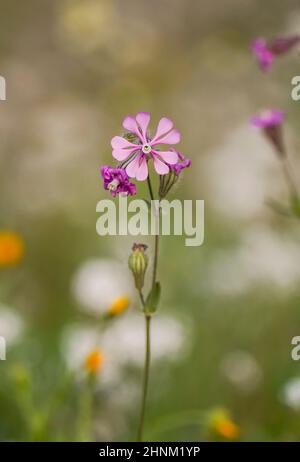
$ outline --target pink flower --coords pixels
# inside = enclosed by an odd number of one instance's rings
[[[190,167],[191,164],[191,160],[186,158],[185,157],[181,152],[177,151],[178,156],[179,160],[177,163],[169,167],[175,171],[176,175],[179,176],[179,175],[183,169]]]
[[[111,143],[113,149],[112,156],[122,163],[122,167],[126,169],[127,176],[135,178],[139,181],[144,181],[148,176],[148,160],[153,160],[155,170],[160,175],[166,175],[170,169],[169,165],[175,165],[178,160],[178,155],[176,151],[170,149],[164,150],[159,150],[159,145],[174,145],[180,142],[180,135],[179,131],[173,128],[173,122],[164,116],[159,122],[154,136],[150,137],[148,132],[148,128],[150,121],[150,114],[146,112],[140,112],[135,117],[131,116],[127,116],[123,121],[123,127],[134,136],[134,143],[120,136],[116,136],[112,138]]]
[[[263,128],[279,125],[283,123],[284,119],[284,112],[279,110],[274,109],[272,110],[268,110],[264,111],[257,115],[253,116],[250,120],[251,124],[256,127]]]
[[[280,155],[284,155],[285,151],[282,136],[281,126],[284,120],[285,115],[283,111],[274,109],[265,111],[260,114],[256,115],[250,119],[250,123],[255,127],[261,128],[268,139],[276,150]]]
[[[109,191],[114,198],[117,194],[122,193],[129,195],[136,195],[136,185],[130,182],[126,173],[124,169],[120,168],[115,168],[107,166],[102,166],[100,170],[102,176],[104,181],[104,189]]]
[[[251,45],[251,49],[257,58],[260,66],[263,71],[268,71],[271,67],[274,59],[274,55],[272,51],[267,47],[266,42],[264,39],[256,39]]]
[[[251,45],[251,50],[256,56],[258,60],[260,66],[263,71],[269,71],[275,58],[279,55],[285,54],[298,44],[300,41],[300,35],[293,35],[295,36],[281,37],[276,38],[268,44],[266,43],[265,39],[260,38],[253,41]]]

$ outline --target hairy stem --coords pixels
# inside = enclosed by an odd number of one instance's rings
[[[143,386],[142,399],[140,419],[137,439],[140,443],[143,438],[143,434],[145,415],[147,395],[149,380],[150,365],[151,353],[150,332],[151,316],[145,314],[146,328],[146,338],[145,361],[144,371]]]
[[[147,396],[149,380],[151,353],[150,329],[151,319],[151,314],[145,312],[146,332],[146,340],[145,355],[144,372],[142,393],[142,397],[140,419],[138,430],[137,440],[142,442],[143,436],[144,425],[146,406]],[[155,236],[154,253],[154,257],[152,279],[152,283],[151,290],[155,288],[157,270],[158,258],[159,230],[157,230],[157,234]],[[150,198],[154,201],[153,191],[150,176],[148,176],[147,180]],[[159,210],[155,210],[156,228],[159,223]],[[145,307],[145,303],[143,295],[141,291],[139,293],[142,305]]]

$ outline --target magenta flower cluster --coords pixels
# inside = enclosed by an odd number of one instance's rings
[[[120,193],[131,195],[136,194],[136,186],[130,180],[130,178],[140,181],[146,180],[149,174],[149,161],[153,162],[154,169],[159,176],[163,176],[173,171],[178,176],[182,170],[190,166],[191,161],[172,147],[180,142],[181,137],[179,131],[175,129],[172,121],[165,117],[161,118],[155,131],[152,137],[149,133],[149,126],[151,117],[148,112],[140,112],[133,116],[127,116],[123,121],[123,127],[126,131],[125,136],[114,136],[111,141],[112,151],[112,155],[119,163],[116,168],[107,166],[101,167],[101,172],[104,182],[104,188],[109,191],[114,196]]]
[[[136,188],[135,184],[131,183],[124,169],[120,168],[115,168],[107,166],[102,166],[100,170],[102,176],[104,181],[104,189],[109,191],[114,198],[118,193],[123,193],[127,195],[136,195]]]

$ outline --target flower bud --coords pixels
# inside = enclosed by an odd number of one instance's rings
[[[145,274],[148,264],[148,258],[145,252],[147,248],[147,246],[143,244],[134,244],[132,248],[132,253],[129,257],[128,263],[129,267],[133,274],[135,281],[135,287],[139,290],[143,289],[144,283],[144,278]]]

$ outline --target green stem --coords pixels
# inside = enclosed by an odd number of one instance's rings
[[[144,425],[146,406],[147,396],[149,380],[150,367],[151,353],[150,330],[151,319],[151,315],[145,313],[146,331],[146,343],[145,354],[144,373],[143,382],[142,397],[140,418],[138,430],[137,440],[142,442],[143,436]],[[152,286],[151,290],[153,290],[155,286],[156,280],[157,269],[158,259],[158,254],[159,234],[155,234],[155,243],[154,258],[152,280]],[[151,200],[155,200],[154,199],[153,191],[150,176],[148,176],[147,180],[149,192]],[[139,293],[142,305],[145,307],[144,297],[141,291]],[[159,211],[155,211],[155,219],[158,220],[159,216]]]
[[[154,197],[152,187],[150,176],[151,175],[148,175],[147,180],[148,187],[151,200],[154,200]]]
[[[150,332],[151,316],[145,314],[146,328],[146,339],[145,362],[144,373],[143,384],[143,388],[140,420],[139,424],[137,440],[141,442],[143,438],[143,434],[145,415],[147,395],[149,381],[150,363],[151,355]]]
[[[154,289],[156,281],[157,269],[158,258],[159,240],[159,236],[157,233],[155,236],[155,242],[154,259],[153,267],[152,284],[152,290]]]

